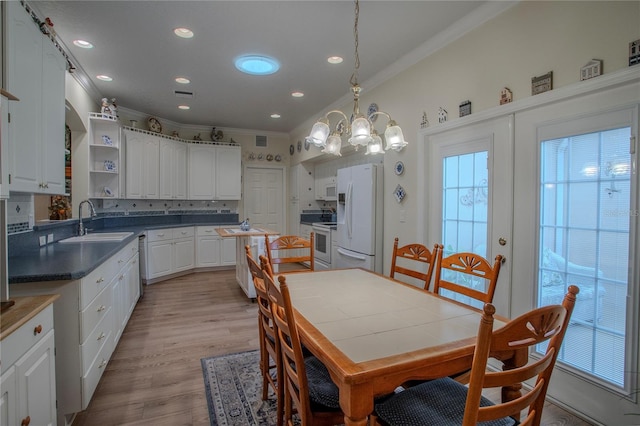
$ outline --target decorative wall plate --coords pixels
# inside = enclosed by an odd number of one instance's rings
[[[279,154],[275,155],[275,158],[274,158],[276,162],[280,162],[282,159],[281,155]]]
[[[114,195],[111,189],[107,186],[105,186],[103,190],[104,190],[104,194],[109,197],[113,197]]]
[[[289,148],[289,151],[290,155],[293,155],[295,151],[295,148],[293,144],[291,144]]]
[[[304,146],[305,150],[309,151],[310,143],[308,139],[305,139]]]
[[[103,144],[106,145],[111,146],[113,145],[113,141],[111,139],[108,135],[103,135],[102,138]]]
[[[302,146],[302,142],[299,140],[298,139],[297,146],[297,151],[300,152],[301,152]]]
[[[154,117],[149,117],[148,120],[148,125],[149,131],[157,133],[161,133],[162,131],[162,126],[158,119]]]
[[[367,115],[370,119],[371,122],[375,122],[377,118],[377,115],[375,115],[372,117],[371,118],[371,114],[378,112],[378,107],[376,103],[371,103],[368,108]]]
[[[401,185],[397,185],[396,189],[394,191],[394,195],[398,203],[402,202],[402,201],[406,195],[406,193],[404,189]]]
[[[105,160],[104,163],[104,170],[107,171],[114,172],[116,171],[116,167],[115,163],[111,160]]]
[[[274,158],[275,157],[271,154],[267,154],[266,156],[266,160],[268,161],[272,161]]]
[[[395,174],[398,175],[398,176],[403,174],[404,172],[404,165],[402,161],[398,161],[395,163],[394,170]]]

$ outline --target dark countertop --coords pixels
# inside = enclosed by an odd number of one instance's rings
[[[113,227],[98,230],[95,232],[134,232],[131,236],[119,242],[52,243],[36,249],[24,250],[15,255],[10,255],[8,259],[8,267],[9,283],[13,285],[30,282],[64,280],[74,280],[84,277],[97,267],[147,230],[191,226],[222,226],[229,225],[229,223],[207,223],[200,222],[191,224],[186,223],[141,225],[131,226]]]

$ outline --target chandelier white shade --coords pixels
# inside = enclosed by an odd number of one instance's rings
[[[354,71],[350,79],[351,89],[354,99],[352,120],[348,119],[346,115],[340,110],[333,110],[328,112],[314,124],[306,141],[320,148],[324,148],[321,152],[341,155],[340,151],[342,143],[341,136],[347,136],[349,142],[357,151],[359,147],[366,147],[366,154],[373,154],[384,153],[384,149],[400,151],[408,144],[405,140],[401,129],[388,113],[381,111],[376,111],[368,116],[361,114],[359,108],[359,97],[361,89],[358,83],[358,70],[360,64],[358,50],[358,35],[359,1],[355,0],[355,18],[354,27],[355,49],[355,64]],[[388,120],[384,134],[387,146],[383,149],[382,139],[374,128],[372,118],[379,114],[386,116]],[[328,117],[334,113],[340,116],[338,121],[333,128]]]

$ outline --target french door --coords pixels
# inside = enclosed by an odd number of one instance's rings
[[[514,161],[516,172],[514,187],[514,240],[522,243],[514,252],[514,271],[532,281],[526,286],[514,282],[513,310],[516,315],[534,307],[560,302],[569,285],[577,285],[580,289],[570,325],[560,352],[547,395],[566,408],[582,413],[595,423],[622,425],[639,424],[640,410],[637,403],[639,361],[638,350],[639,285],[638,280],[638,157],[637,148],[638,106],[632,102],[634,90],[620,88],[530,110],[516,115],[515,136],[521,144],[516,146]],[[542,346],[532,353],[533,357],[544,350]]]
[[[429,136],[427,141],[428,173],[422,178],[431,183],[427,187],[427,194],[424,199],[422,217],[428,217],[426,242],[438,242],[444,246],[444,256],[456,252],[472,252],[487,258],[491,264],[496,255],[501,254],[504,258],[493,302],[499,314],[509,317],[510,309],[510,287],[512,191],[513,116],[508,116]],[[471,300],[459,300],[479,307],[479,302]]]

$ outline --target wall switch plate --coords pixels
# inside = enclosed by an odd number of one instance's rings
[[[405,223],[406,221],[406,210],[402,209],[399,213],[399,220],[401,223]]]
[[[40,236],[39,237],[39,245],[42,246],[46,245],[46,236],[44,235]]]
[[[47,244],[53,243],[54,241],[54,235],[55,234],[51,233],[47,235]]]

